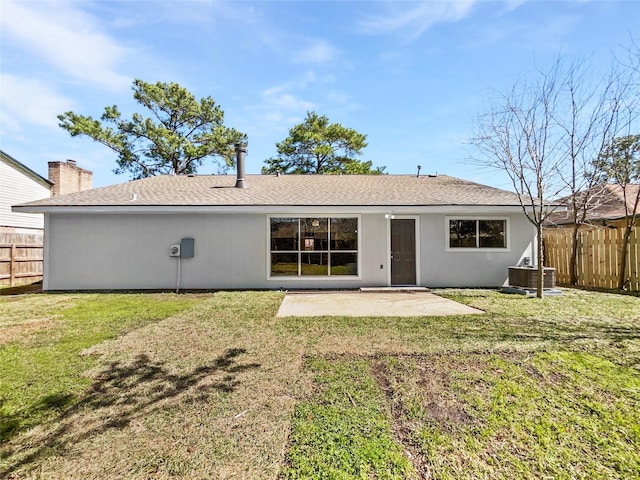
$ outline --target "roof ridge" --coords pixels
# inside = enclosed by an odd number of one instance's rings
[[[370,206],[389,207],[444,205],[485,205],[520,206],[517,195],[513,192],[445,175],[435,177],[404,174],[386,175],[269,175],[253,174],[247,177],[247,189],[234,188],[236,175],[183,175],[179,176],[163,175],[134,180],[52,198],[29,204],[44,206],[70,206],[97,205],[114,206],[169,205],[205,205],[209,206],[242,205],[269,205],[292,206],[300,205],[331,206]]]

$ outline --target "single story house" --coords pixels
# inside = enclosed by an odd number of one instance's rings
[[[45,249],[44,290],[141,289],[346,289],[377,286],[496,287],[506,283],[509,266],[520,264],[524,257],[536,258],[533,226],[528,222],[514,193],[442,175],[244,175],[244,158],[238,157],[238,175],[158,176],[27,203],[14,207],[15,211],[45,214]]]

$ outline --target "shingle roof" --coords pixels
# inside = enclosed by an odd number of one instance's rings
[[[579,196],[590,195],[587,217],[585,221],[590,222],[605,220],[614,220],[624,218],[627,212],[633,212],[635,199],[640,193],[640,184],[628,184],[626,187],[626,197],[627,209],[625,212],[625,198],[623,190],[621,186],[613,184],[607,184],[602,186],[598,186],[584,192],[579,192]],[[567,210],[563,212],[555,212],[548,217],[546,225],[561,225],[572,224],[574,220],[570,201],[571,197],[565,197],[556,201],[556,203],[567,205]]]
[[[41,200],[24,204],[30,206],[183,206],[187,205],[204,206],[372,206],[475,205],[511,206],[521,205],[515,193],[443,175],[433,176],[391,175],[249,175],[245,177],[246,189],[235,188],[236,175],[196,175],[192,176],[158,176]]]

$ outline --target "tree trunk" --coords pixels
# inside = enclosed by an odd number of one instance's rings
[[[576,286],[578,282],[577,273],[578,242],[579,238],[579,224],[574,224],[572,232],[572,241],[570,261],[569,269],[570,279],[570,284]]]
[[[537,223],[536,228],[537,250],[537,266],[538,270],[537,275],[537,288],[536,294],[537,298],[543,298],[544,261],[543,240],[542,225]]]
[[[632,231],[632,224],[627,224],[624,231],[623,237],[621,257],[619,273],[618,284],[618,290],[624,290],[626,282],[626,265],[628,249],[629,239],[631,235]]]

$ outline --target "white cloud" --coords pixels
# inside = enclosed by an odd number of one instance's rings
[[[0,24],[4,34],[23,47],[35,53],[42,60],[75,79],[83,80],[95,85],[112,90],[120,89],[129,86],[131,79],[117,72],[117,65],[131,52],[102,31],[96,19],[78,9],[75,3],[59,2],[17,2],[9,0],[3,0]]]
[[[512,11],[518,8],[530,0],[505,0],[505,6],[507,11]]]
[[[299,78],[286,83],[263,90],[261,94],[265,105],[270,110],[282,110],[288,112],[302,112],[313,109],[317,107],[314,103],[302,99],[294,92],[302,92],[308,89],[312,85],[318,83],[319,80],[314,71],[310,70]]]
[[[327,63],[333,60],[338,55],[338,50],[325,40],[314,40],[310,46],[300,52],[296,57],[297,61],[305,63],[314,63],[318,64],[323,63]]]
[[[351,99],[350,96],[343,92],[339,91],[332,91],[334,92],[329,92],[327,95],[327,99],[336,104],[341,105],[348,105]]]
[[[52,89],[40,81],[8,74],[0,74],[0,82],[2,93],[2,98],[0,114],[0,120],[3,125],[9,125],[12,130],[17,129],[21,123],[28,123],[39,126],[54,127],[58,125],[57,115],[72,108],[73,100],[58,94]]]
[[[293,94],[282,91],[278,91],[278,89],[271,89],[263,92],[263,96],[268,106],[273,109],[290,112],[305,111],[315,108],[315,105],[311,102],[302,99]]]
[[[262,126],[259,130],[263,133],[266,126],[270,126],[269,136],[272,136],[272,132],[285,132],[289,128],[299,121],[299,120],[304,115],[288,114],[274,111],[266,113],[262,118]]]
[[[303,118],[306,112],[317,109],[318,105],[301,97],[304,91],[312,84],[318,82],[315,73],[309,70],[300,78],[263,90],[260,94],[259,104],[246,108],[248,118],[252,118],[251,124],[245,129],[250,136],[264,138],[282,135],[292,126]]]
[[[417,4],[411,3],[412,7],[408,9],[399,9],[397,5],[405,5],[405,3],[393,2],[389,4],[389,11],[379,15],[370,15],[359,22],[359,27],[364,33],[375,34],[399,33],[412,39],[419,37],[422,33],[437,23],[455,22],[467,17],[479,0],[423,0]]]

